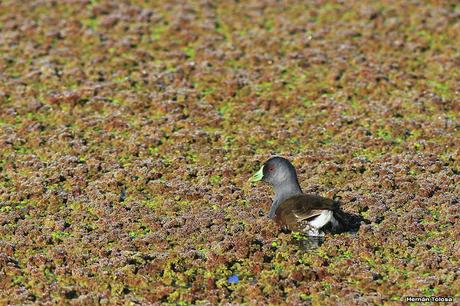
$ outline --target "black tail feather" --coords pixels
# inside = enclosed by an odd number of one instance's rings
[[[369,223],[369,221],[364,219],[362,216],[356,214],[352,214],[344,211],[339,208],[334,211],[334,217],[337,222],[331,222],[330,229],[333,233],[352,232],[357,232],[362,223]]]

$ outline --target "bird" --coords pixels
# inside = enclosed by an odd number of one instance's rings
[[[303,193],[299,184],[295,168],[289,160],[279,156],[275,156],[266,161],[262,166],[248,181],[253,182],[264,181],[273,187],[275,194],[268,216],[280,225],[285,230],[293,232],[299,232],[307,236],[320,237],[324,236],[323,228],[330,224],[333,231],[337,231],[344,225],[345,219],[344,214],[341,210],[337,201],[319,196],[314,194],[307,194]]]

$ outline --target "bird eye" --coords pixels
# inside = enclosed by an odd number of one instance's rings
[[[268,169],[269,172],[272,172],[274,170],[274,166],[269,166]]]

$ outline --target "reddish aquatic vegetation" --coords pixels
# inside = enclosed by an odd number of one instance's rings
[[[458,4],[423,3],[313,2],[290,1],[281,3],[268,0],[230,3],[138,1],[119,3],[111,1],[73,1],[51,4],[44,1],[18,5],[11,0],[0,4],[0,302],[9,304],[42,303],[110,304],[139,303],[198,303],[379,304],[402,300],[406,296],[454,296],[460,292],[457,274],[460,208],[459,89],[460,79],[455,42],[459,41]],[[328,236],[318,249],[283,232],[266,215],[272,199],[268,186],[251,186],[246,181],[267,157],[276,154],[289,158],[297,168],[303,190],[340,200],[343,210],[368,220],[355,232]]]

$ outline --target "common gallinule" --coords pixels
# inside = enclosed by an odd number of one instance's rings
[[[273,202],[269,212],[269,217],[273,219],[285,229],[296,232],[300,232],[309,236],[323,236],[324,232],[320,230],[327,225],[331,223],[331,228],[335,230],[342,226],[343,215],[336,201],[313,194],[304,194],[299,185],[295,168],[287,159],[280,157],[273,157],[264,163],[260,170],[253,175],[250,179],[251,182],[263,181],[271,184],[274,189],[275,193]]]

